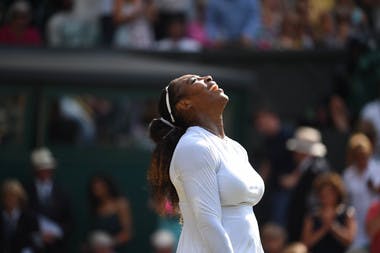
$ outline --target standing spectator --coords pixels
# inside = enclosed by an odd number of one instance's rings
[[[114,39],[114,45],[117,47],[125,47],[141,49],[147,49],[151,47],[153,42],[153,34],[151,26],[147,18],[145,10],[145,4],[143,0],[115,0],[114,7],[113,20],[117,26]]]
[[[8,14],[9,21],[0,28],[0,44],[11,46],[41,46],[42,42],[41,37],[39,31],[35,27],[31,26],[31,7],[29,3],[23,0],[17,0],[9,7]]]
[[[97,29],[96,24],[90,19],[75,14],[73,10],[73,6],[74,4],[73,0],[59,0],[60,6],[58,12],[53,15],[49,20],[47,24],[47,33],[48,43],[50,47],[90,47],[95,45],[97,41]]]
[[[376,141],[374,149],[375,149],[375,156],[379,158],[380,158],[380,116],[379,118],[380,110],[380,97],[377,97],[379,98],[366,104],[362,110],[360,114],[360,118],[362,122],[362,124],[368,123],[372,124],[375,130],[376,134]],[[379,86],[379,93],[380,91],[380,84]]]
[[[157,16],[154,29],[155,33],[156,40],[160,40],[169,35],[166,32],[166,28],[172,19],[182,18],[187,21],[193,14],[193,0],[152,0],[157,10]]]
[[[167,37],[157,42],[157,49],[163,51],[177,51],[192,52],[196,52],[201,50],[201,45],[196,41],[190,38],[186,37],[186,23],[183,18],[177,17],[179,18],[173,18],[169,21],[168,25],[167,30],[168,37]]]
[[[30,206],[37,214],[42,237],[44,252],[49,253],[64,253],[68,252],[68,240],[73,224],[70,205],[67,196],[63,192],[54,179],[54,172],[56,165],[55,159],[49,149],[45,148],[36,148],[31,154],[31,161],[35,175],[34,182],[27,188],[30,195]]]
[[[368,138],[363,134],[358,133],[351,136],[348,143],[348,163],[349,167],[346,168],[343,175],[345,184],[348,191],[350,203],[355,207],[358,226],[358,230],[354,243],[353,241],[352,249],[364,249],[368,244],[368,238],[365,231],[365,218],[371,203],[375,200],[376,196],[371,190],[368,185],[371,173],[375,168],[376,164],[371,162],[370,158],[372,154],[372,147]]]
[[[255,125],[256,130],[264,137],[264,141],[262,150],[264,150],[264,160],[261,164],[259,171],[266,183],[266,194],[264,195],[264,199],[270,198],[269,199],[268,207],[263,211],[263,215],[269,215],[269,221],[270,220],[282,226],[286,227],[287,212],[289,200],[292,191],[295,185],[287,183],[287,180],[283,178],[290,174],[294,168],[291,153],[286,147],[286,141],[293,136],[293,130],[284,124],[276,113],[270,110],[263,109],[256,112]]]
[[[206,29],[205,19],[206,12],[205,14],[206,8],[206,0],[196,0],[195,13],[195,18],[191,21],[188,24],[187,30],[187,34],[189,38],[193,39],[199,43],[204,47],[208,47],[211,46],[211,42],[208,36]]]
[[[293,152],[293,158],[296,164],[296,169],[284,178],[285,184],[295,185],[289,204],[288,215],[288,226],[289,240],[292,242],[300,240],[303,221],[306,214],[316,202],[312,193],[312,183],[317,176],[330,170],[330,166],[325,158],[326,152],[326,147],[321,141],[321,135],[319,131],[310,127],[299,127],[296,131],[294,137],[287,142],[287,148]]]
[[[112,44],[114,33],[115,28],[113,20],[113,12],[114,0],[101,0],[100,11],[100,21],[101,41],[101,45],[107,47],[111,46]]]
[[[117,249],[127,244],[132,239],[132,216],[129,203],[126,198],[122,197],[111,179],[105,176],[96,175],[90,180],[89,187],[89,197],[92,217],[93,219],[92,226],[92,230],[102,231],[110,235],[112,239],[114,248]]]
[[[3,182],[2,187],[2,194],[0,224],[0,252],[9,253],[37,252],[38,248],[38,238],[39,232],[38,223],[36,217],[29,212],[26,208],[27,196],[21,184],[16,180],[10,179]]]
[[[260,9],[260,2],[257,0],[237,0],[233,1],[227,0],[209,0],[208,2],[206,18],[206,25],[209,36],[215,47],[231,46],[237,46],[252,47],[257,36],[261,24]]]
[[[376,253],[380,252],[380,201],[375,201],[370,207],[366,217],[366,231],[369,237],[370,241],[370,253]]]
[[[354,208],[345,206],[344,202],[346,196],[346,192],[343,181],[339,174],[333,173],[326,173],[317,177],[313,184],[313,191],[316,193],[318,204],[317,208],[308,214],[304,222],[302,236],[303,241],[309,248],[311,252],[316,253],[334,252],[335,253],[344,253],[350,245],[354,239],[356,231],[356,223],[354,215]]]

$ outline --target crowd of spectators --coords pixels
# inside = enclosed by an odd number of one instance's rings
[[[380,108],[379,98],[366,103],[355,120],[349,120],[347,106],[343,100],[331,99],[331,109],[337,113],[332,113],[329,126],[314,121],[310,122],[306,126],[297,124],[293,126],[282,121],[274,111],[267,108],[258,109],[255,115],[255,128],[262,140],[260,148],[263,153],[257,162],[258,169],[266,182],[266,191],[264,198],[258,206],[254,208],[262,224],[262,237],[264,249],[268,252],[279,253],[284,252],[287,243],[301,243],[308,251],[299,252],[370,253],[380,252],[380,214],[379,210],[380,190],[380,156],[378,132],[380,127],[378,123]],[[346,155],[341,158],[345,163],[332,163],[327,155],[330,149],[345,150]],[[328,128],[344,138],[344,142],[336,142],[328,145],[323,142]]]
[[[50,1],[20,0],[7,0],[0,3],[0,44],[8,46],[37,46],[75,48],[92,47],[109,47],[168,51],[173,50],[195,52],[205,48],[245,47],[260,50],[298,50],[319,48],[342,49],[352,37],[373,44],[378,39],[380,31],[380,2],[376,0],[240,0],[236,1],[222,0],[78,0],[54,0]]]

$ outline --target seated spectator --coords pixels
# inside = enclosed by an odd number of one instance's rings
[[[29,3],[23,0],[17,0],[9,7],[8,14],[9,21],[0,28],[0,45],[15,46],[41,46],[42,42],[41,37],[39,31],[35,27],[31,26],[31,7]]]
[[[289,245],[284,249],[283,253],[308,253],[307,247],[302,243],[296,242],[297,243],[293,243]]]
[[[286,15],[282,21],[280,33],[278,38],[276,47],[280,49],[290,50],[294,50],[309,49],[313,47],[313,42],[310,36],[306,32],[305,28],[305,24],[302,24],[299,15],[295,13],[290,13]]]
[[[161,51],[175,51],[192,52],[196,52],[201,50],[201,45],[196,41],[190,38],[186,37],[186,24],[184,18],[173,18],[168,24],[167,31],[168,37],[161,40],[157,42],[157,49]]]
[[[129,203],[126,198],[122,197],[112,180],[106,176],[96,175],[90,180],[89,187],[89,196],[92,218],[92,231],[98,230],[102,231],[110,235],[112,239],[114,248],[116,250],[125,245],[132,239],[132,217]]]
[[[151,47],[154,39],[152,28],[146,16],[144,2],[143,0],[115,0],[114,7],[113,20],[117,27],[115,32],[114,41],[114,45],[117,47],[122,48],[122,47],[126,48],[147,49]]]
[[[238,47],[252,47],[258,32],[261,24],[260,13],[260,4],[259,0],[238,0],[234,1],[224,0],[209,0],[208,2],[206,14],[206,25],[207,31],[212,42],[215,47],[233,46]]]
[[[343,181],[339,174],[333,173],[326,173],[317,177],[313,184],[313,189],[316,193],[318,204],[317,208],[308,214],[306,217],[303,225],[302,240],[312,253],[318,253],[331,252],[338,253],[344,253],[351,244],[354,239],[356,231],[356,223],[354,215],[354,208],[345,206],[344,203],[346,192]]]
[[[64,253],[68,252],[68,239],[73,227],[73,220],[71,210],[70,202],[67,196],[54,178],[54,174],[56,166],[56,161],[49,149],[45,148],[38,148],[33,150],[30,157],[34,175],[33,181],[27,186],[27,192],[29,193],[30,201],[30,206],[34,212],[38,215],[38,220],[42,236],[43,252],[48,253]]]
[[[369,210],[366,217],[366,231],[369,237],[370,241],[370,253],[376,253],[380,252],[380,201],[375,201],[377,202],[373,202],[369,209]]]
[[[365,219],[369,206],[376,198],[376,194],[369,188],[368,184],[371,179],[371,172],[376,168],[372,168],[377,165],[371,161],[370,158],[372,154],[372,147],[370,141],[364,134],[359,133],[351,136],[348,143],[347,155],[349,167],[346,168],[343,174],[345,184],[348,191],[350,204],[355,208],[358,227],[358,232],[351,248],[353,250],[365,248],[368,244],[368,238],[365,231]]]
[[[317,24],[317,34],[316,32],[317,42],[318,46],[322,48],[337,48],[340,46],[337,41],[337,26],[336,22],[332,13],[326,12],[327,13],[322,13]]]
[[[263,248],[266,253],[282,253],[285,247],[286,239],[286,231],[280,226],[274,223],[267,223],[262,227],[261,232],[261,236],[262,240]]]
[[[96,25],[91,19],[87,19],[84,17],[79,16],[74,13],[73,8],[74,3],[73,0],[59,0],[60,6],[59,10],[48,20],[47,27],[47,33],[48,45],[51,47],[91,47],[97,44],[97,34],[98,33]]]
[[[261,22],[262,24],[259,30],[257,39],[256,43],[256,47],[260,49],[271,49],[275,46],[276,40],[279,34],[281,24],[284,12],[283,6],[282,6],[280,1],[272,0],[263,0],[261,6]]]
[[[174,252],[175,248],[175,240],[174,236],[170,231],[162,229],[155,231],[153,235],[151,237],[151,242],[153,249],[153,253],[170,253]]]
[[[0,252],[9,253],[16,253],[33,252],[39,249],[38,241],[39,237],[39,229],[36,217],[29,212],[26,208],[27,198],[25,191],[19,181],[11,179],[3,182],[2,187],[2,193],[0,223]]]

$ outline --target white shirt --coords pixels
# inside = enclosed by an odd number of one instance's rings
[[[195,126],[189,128],[181,138],[175,149],[170,166],[170,177],[175,187],[179,197],[179,204],[184,223],[178,246],[177,253],[263,253],[257,222],[252,207],[259,202],[264,192],[264,183],[262,179],[249,163],[247,154],[244,148],[235,141],[227,137],[222,139],[200,127]]]
[[[53,182],[50,180],[43,181],[39,180],[35,180],[37,181],[35,182],[37,194],[40,201],[43,202],[49,199],[51,195],[53,187]]]
[[[356,210],[356,216],[358,228],[357,234],[352,246],[352,248],[360,248],[364,247],[368,245],[368,237],[366,233],[365,226],[365,219],[368,209],[373,201],[376,200],[376,194],[370,190],[368,186],[368,182],[370,178],[371,173],[370,173],[373,169],[374,163],[370,162],[367,169],[361,174],[355,166],[351,166],[347,168],[344,172],[343,176],[344,182],[348,192],[350,203]]]
[[[375,100],[365,105],[365,106],[361,112],[361,119],[364,120],[371,122],[375,129],[377,137],[378,136],[375,149],[378,157],[379,155],[380,157],[380,100]]]

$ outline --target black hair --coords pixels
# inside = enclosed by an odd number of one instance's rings
[[[179,79],[175,79],[168,85],[167,90],[164,88],[161,94],[158,106],[158,110],[161,117],[165,120],[170,122],[175,126],[171,126],[159,118],[153,119],[150,125],[150,138],[156,143],[147,177],[150,185],[150,192],[155,209],[161,214],[165,214],[164,212],[165,202],[168,201],[173,205],[174,210],[178,210],[178,196],[174,187],[170,180],[169,173],[170,164],[174,150],[177,144],[189,125],[181,113],[176,110],[176,104],[180,101],[183,96],[176,85]],[[166,102],[167,91],[169,95],[170,108],[175,122],[172,121]]]
[[[108,175],[102,174],[103,173],[99,173],[92,176],[88,184],[88,196],[90,204],[90,208],[92,213],[95,214],[100,204],[100,200],[96,197],[93,191],[93,186],[95,181],[100,181],[104,182],[108,192],[111,197],[116,198],[120,197],[121,195],[119,190],[113,179]]]

